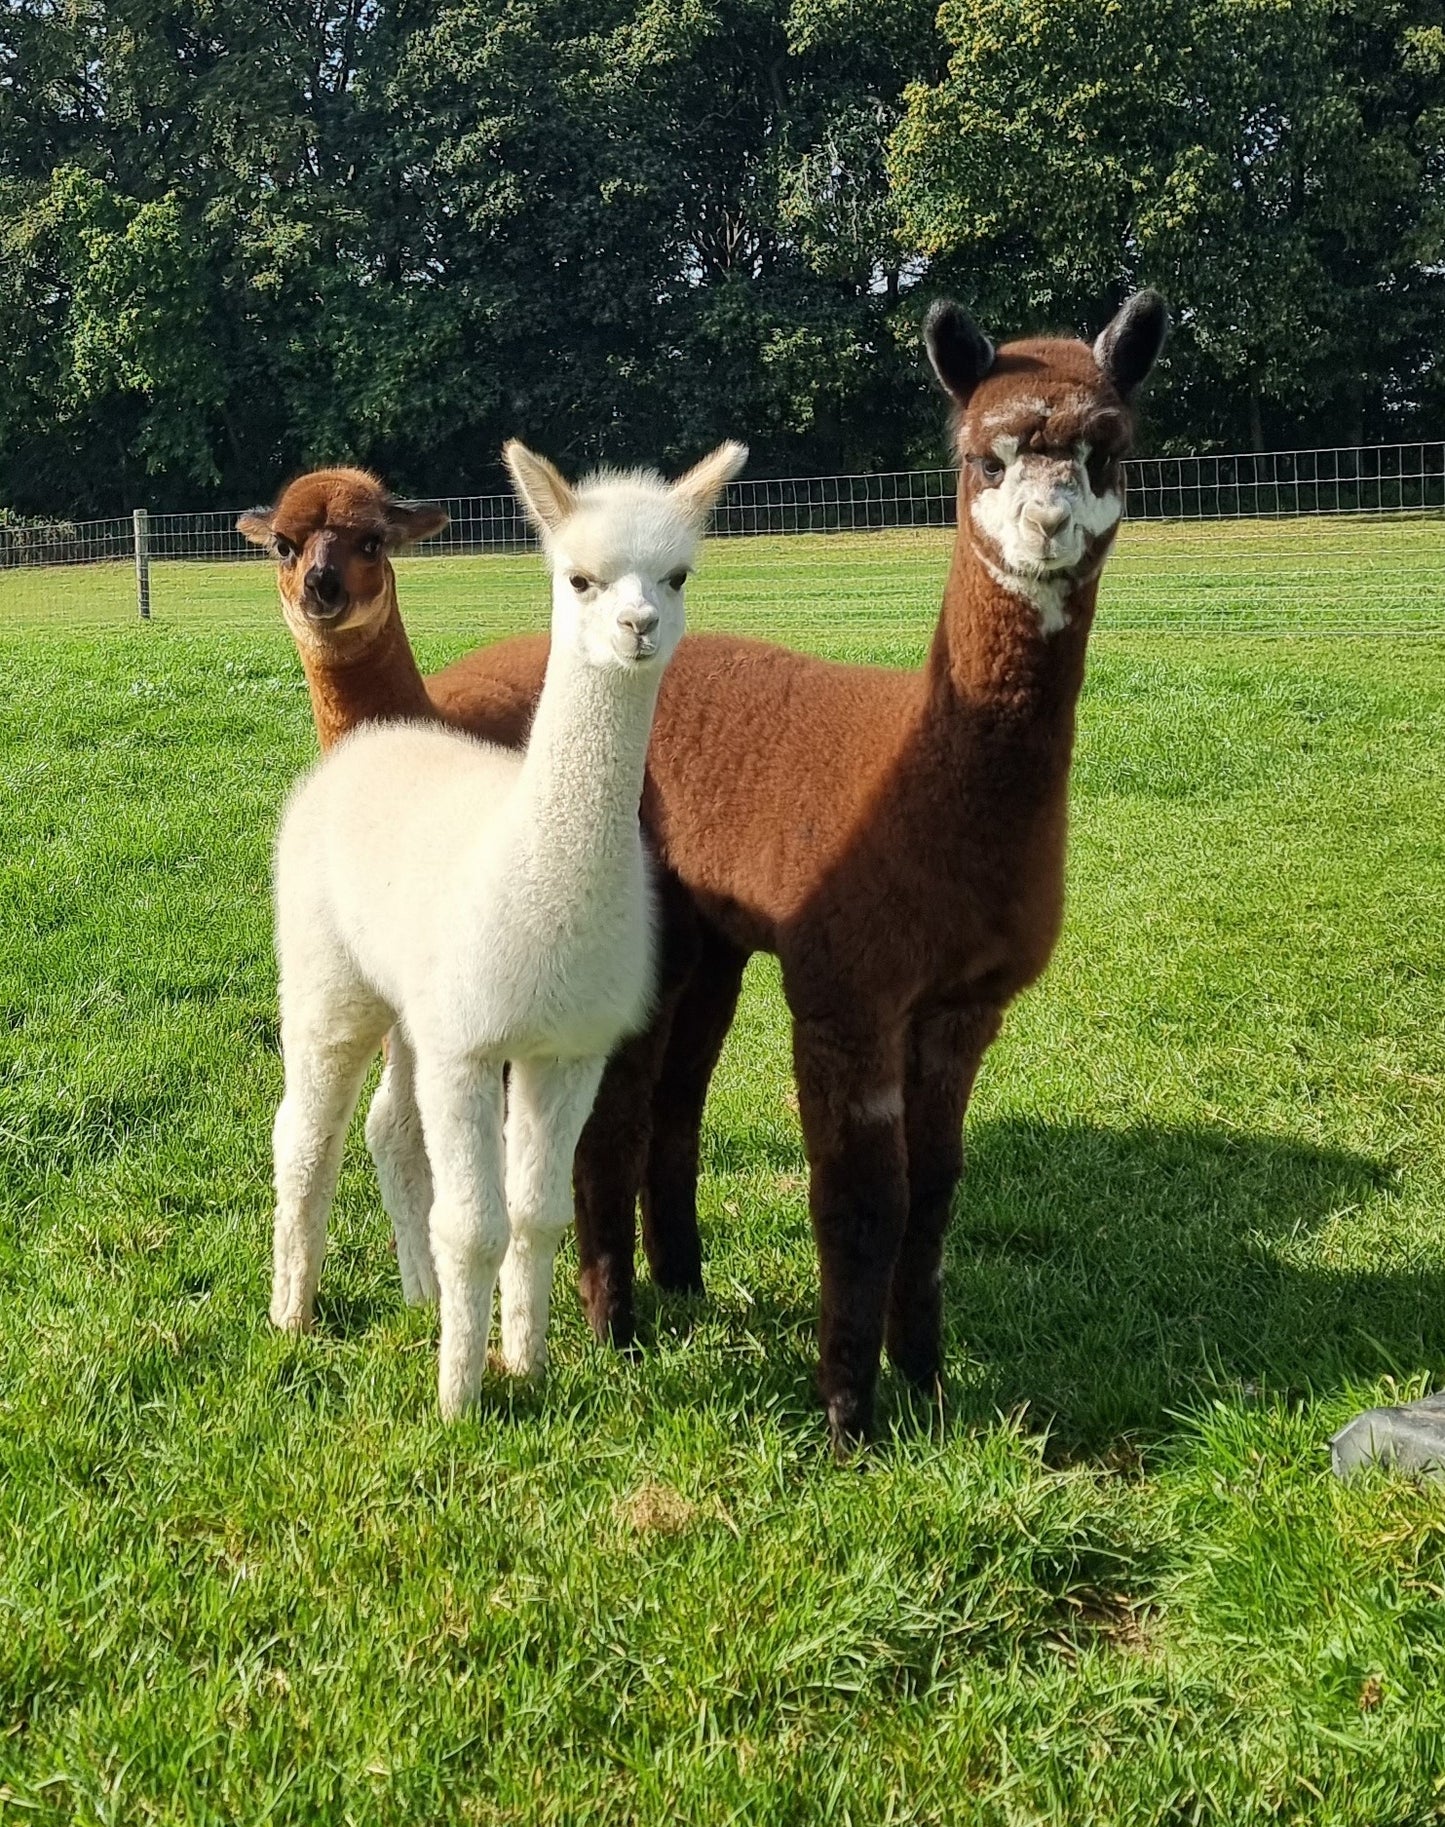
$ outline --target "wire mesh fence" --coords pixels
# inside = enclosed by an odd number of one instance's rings
[[[1129,464],[1128,515],[1100,597],[1103,626],[1285,632],[1445,631],[1445,441],[1380,447],[1135,459]],[[781,603],[860,639],[931,620],[937,606],[955,519],[956,472],[941,468],[851,476],[744,479],[731,484],[713,523],[717,537],[689,607],[694,626],[727,625],[767,634],[769,609]],[[240,537],[230,509],[39,525],[0,518],[0,626],[84,627],[135,620],[143,593],[155,620],[190,625],[277,621],[266,555]],[[409,622],[489,636],[510,628],[536,625],[546,612],[532,536],[512,495],[443,498],[451,523],[402,564],[402,603]]]

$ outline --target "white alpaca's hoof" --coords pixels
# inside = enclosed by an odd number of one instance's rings
[[[412,1307],[434,1306],[439,1301],[439,1288],[434,1268],[429,1260],[420,1264],[402,1258],[400,1262],[402,1288],[405,1304]]]
[[[287,1300],[277,1298],[272,1301],[269,1316],[272,1324],[280,1331],[294,1335],[310,1334],[313,1326],[313,1318],[310,1312]]]
[[[506,1372],[514,1378],[540,1382],[545,1375],[548,1364],[548,1357],[545,1345],[540,1350],[511,1352],[503,1351],[503,1364]]]
[[[475,1366],[466,1361],[448,1363],[444,1356],[439,1365],[438,1394],[440,1414],[445,1421],[452,1421],[461,1417],[473,1406],[480,1392],[485,1361],[485,1354]]]

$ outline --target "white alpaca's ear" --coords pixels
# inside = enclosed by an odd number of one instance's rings
[[[577,504],[576,492],[552,464],[514,439],[504,446],[503,457],[517,494],[534,526],[544,534],[556,532],[575,512]]]
[[[735,441],[726,441],[706,456],[672,485],[672,491],[692,517],[700,521],[706,519],[728,482],[742,470],[748,458],[748,446]]]

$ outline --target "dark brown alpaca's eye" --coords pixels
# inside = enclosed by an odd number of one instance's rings
[[[666,580],[669,587],[675,591],[681,591],[684,587],[689,574],[686,569],[680,569],[669,576]]]
[[[577,594],[585,593],[592,587],[591,580],[583,573],[574,573],[569,576],[569,583]]]

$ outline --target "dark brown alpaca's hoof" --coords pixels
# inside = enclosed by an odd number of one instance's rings
[[[631,1350],[635,1344],[635,1316],[630,1285],[625,1289],[618,1286],[616,1277],[608,1273],[608,1265],[600,1264],[585,1269],[579,1274],[578,1287],[588,1322],[595,1337],[621,1351]]]
[[[942,1394],[943,1372],[940,1352],[927,1344],[915,1345],[889,1344],[889,1357],[894,1367],[911,1387],[914,1394],[934,1401]]]
[[[705,1286],[700,1267],[690,1269],[671,1266],[663,1268],[653,1267],[652,1280],[659,1291],[669,1295],[700,1297],[705,1294]]]
[[[844,1392],[827,1399],[826,1406],[830,1439],[835,1463],[841,1465],[852,1463],[867,1442],[872,1422],[872,1401],[854,1392]]]

